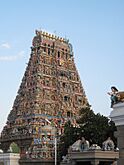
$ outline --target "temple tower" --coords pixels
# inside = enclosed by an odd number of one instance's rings
[[[37,159],[41,160],[54,160],[54,140],[56,135],[62,136],[64,125],[69,119],[73,125],[76,125],[76,117],[78,117],[78,113],[81,108],[88,105],[88,102],[77,71],[74,61],[73,50],[72,46],[69,41],[63,38],[40,31],[36,31],[36,35],[33,39],[30,58],[23,78],[19,89],[12,108],[8,116],[6,124],[3,129],[0,140],[2,149],[6,152],[13,141],[19,146],[20,150],[20,155],[21,159],[28,159],[33,160]]]

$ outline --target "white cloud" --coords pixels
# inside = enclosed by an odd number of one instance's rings
[[[20,51],[17,55],[13,56],[0,56],[0,61],[15,61],[23,57],[24,55],[24,51]]]
[[[10,44],[6,42],[7,43],[2,43],[0,46],[1,48],[10,49],[11,47],[11,45]]]

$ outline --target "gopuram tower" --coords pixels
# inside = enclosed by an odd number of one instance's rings
[[[88,105],[88,102],[77,71],[74,61],[73,50],[72,46],[69,41],[63,38],[40,31],[36,31],[36,36],[34,36],[31,49],[31,53],[29,61],[24,75],[16,97],[11,111],[8,116],[6,124],[4,127],[0,137],[1,147],[6,153],[11,143],[14,142],[19,146],[20,150],[20,155],[21,159],[34,160],[50,161],[54,161],[55,151],[55,143],[54,145],[55,136],[59,135],[60,137],[63,132],[64,125],[69,119],[73,125],[76,125],[76,118],[78,117],[78,113],[81,108]]]

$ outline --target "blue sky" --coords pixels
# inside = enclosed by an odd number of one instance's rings
[[[69,39],[73,46],[75,61],[80,77],[88,99],[95,113],[99,113],[104,115],[109,116],[111,110],[109,96],[106,94],[112,85],[116,86],[120,90],[124,90],[124,78],[123,74],[124,66],[124,0],[50,0],[13,0],[9,1],[5,0],[4,1],[0,0],[0,78],[0,131],[6,122],[11,109],[25,71],[26,65],[29,59],[30,53],[30,47],[32,43],[33,36],[35,35],[35,29],[42,29],[60,36],[69,38]]]

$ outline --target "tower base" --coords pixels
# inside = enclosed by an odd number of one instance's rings
[[[55,165],[55,161],[53,160],[33,160],[25,159],[27,160],[21,159],[19,161],[19,165],[42,165],[40,164],[45,165]],[[57,162],[57,165],[59,165],[59,162]]]

